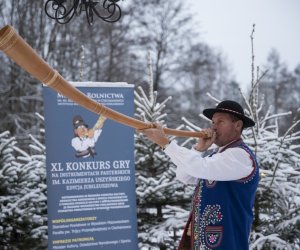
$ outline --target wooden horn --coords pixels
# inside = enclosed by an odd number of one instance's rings
[[[37,79],[61,94],[83,107],[99,115],[102,115],[117,122],[140,130],[155,127],[154,123],[148,123],[129,117],[111,109],[91,99],[73,86],[67,81],[55,70],[46,63],[26,42],[23,38],[19,36],[15,29],[11,25],[7,25],[0,30],[0,50],[1,50],[16,63],[26,71]],[[200,131],[198,132],[186,131],[164,128],[164,132],[167,134],[182,137],[206,137],[205,133]]]

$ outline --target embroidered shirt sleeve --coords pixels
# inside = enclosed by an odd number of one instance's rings
[[[166,147],[165,152],[175,164],[177,167],[176,174],[178,179],[185,183],[193,184],[198,178],[219,181],[223,181],[238,180],[245,177],[249,175],[253,169],[252,162],[248,153],[244,150],[240,148],[230,148],[221,153],[214,154],[212,157],[207,157],[203,158],[201,153],[180,146],[176,144],[177,143],[173,141]]]

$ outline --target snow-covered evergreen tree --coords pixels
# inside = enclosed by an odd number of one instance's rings
[[[244,98],[248,107],[249,113],[256,122],[256,126],[244,135],[246,143],[252,147],[259,161],[261,172],[261,178],[256,197],[255,210],[255,217],[251,240],[251,249],[300,249],[300,156],[299,152],[300,146],[299,142],[300,132],[294,129],[300,124],[300,120],[294,121],[284,134],[280,134],[280,129],[278,125],[278,120],[292,115],[292,113],[288,111],[276,114],[271,114],[272,107],[270,107],[266,113],[262,111],[265,104],[265,100],[264,96],[259,95],[259,79],[257,79],[252,86],[250,100]]]
[[[187,212],[179,206],[185,207],[189,204],[191,195],[191,190],[175,180],[174,166],[158,146],[147,139],[141,134],[137,134],[135,138],[136,176],[136,182],[137,186],[136,190],[138,203],[139,247],[141,249],[176,249],[175,245],[180,233],[177,229],[182,229],[184,225],[184,221],[179,219],[174,219],[178,213]],[[166,115],[163,110],[170,99],[169,97],[161,103],[156,102],[157,92],[153,91],[152,68],[150,56],[148,53],[149,83],[148,96],[142,88],[135,92],[136,116],[141,120],[149,122],[159,122],[164,124],[164,118]]]
[[[300,120],[294,120],[288,129],[282,134],[279,125],[279,119],[286,119],[293,114],[289,110],[279,113],[271,113],[272,107],[266,104],[266,97],[260,94],[259,90],[262,79],[266,72],[260,74],[258,66],[256,80],[254,77],[254,59],[253,40],[254,26],[251,37],[252,41],[252,81],[250,95],[248,99],[244,96],[245,103],[247,104],[249,114],[256,122],[256,126],[247,132],[244,139],[252,148],[256,155],[260,165],[261,173],[261,177],[260,182],[256,196],[255,209],[255,218],[251,238],[251,249],[300,249],[300,156],[299,152],[300,146],[299,141],[300,135],[300,131],[295,129],[300,125]],[[264,109],[266,105],[269,109]],[[274,82],[275,86],[278,83]]]
[[[298,121],[291,125],[284,135],[277,134],[279,130],[277,120],[282,116],[287,116],[289,113],[272,115],[268,113],[260,116],[255,130],[249,132],[246,136],[245,141],[252,146],[256,153],[261,169],[261,178],[256,197],[255,212],[255,218],[252,235],[252,245],[251,249],[300,249],[300,154],[295,151],[300,148],[300,146],[297,142],[300,137],[300,131],[293,131],[293,127],[300,123]],[[273,122],[269,122],[272,118]]]
[[[15,138],[10,136],[9,132],[4,132],[0,134],[0,241],[1,249],[46,249],[47,245],[47,206],[46,187],[45,180],[46,176],[45,165],[45,148],[41,143],[31,136],[32,144],[29,145],[33,153],[30,154],[18,148]]]

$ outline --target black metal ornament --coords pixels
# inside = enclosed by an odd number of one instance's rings
[[[60,24],[64,24],[69,23],[72,18],[76,15],[74,14],[79,15],[83,12],[85,12],[89,25],[93,25],[94,21],[94,15],[106,22],[110,23],[117,22],[121,17],[121,7],[116,3],[120,0],[103,0],[99,1],[85,0],[75,0],[71,1],[63,0],[47,0],[44,7],[46,15]]]

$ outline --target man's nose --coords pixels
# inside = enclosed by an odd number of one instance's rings
[[[217,131],[215,130],[217,129],[216,124],[212,124],[212,127],[211,127],[213,131]]]

